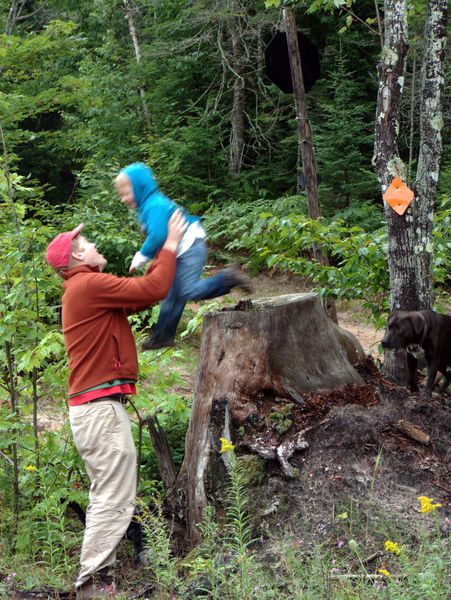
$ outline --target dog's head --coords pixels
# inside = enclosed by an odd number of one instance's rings
[[[425,324],[423,315],[419,311],[410,312],[397,310],[392,313],[387,323],[387,328],[384,336],[381,342],[383,348],[392,349],[402,348],[406,347],[410,344],[417,344],[421,342],[423,335]]]

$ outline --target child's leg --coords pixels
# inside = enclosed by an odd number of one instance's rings
[[[169,292],[165,300],[160,304],[160,312],[158,320],[152,335],[152,343],[158,344],[167,343],[172,343],[174,339],[177,327],[188,299],[185,290],[189,289],[193,284],[199,280],[205,263],[206,255],[206,248],[204,243],[199,240],[186,252],[177,258],[176,271],[173,283]]]
[[[215,298],[227,294],[234,287],[239,287],[250,293],[251,289],[251,284],[248,276],[242,273],[237,266],[225,269],[213,276],[202,279],[200,278],[202,270],[206,260],[207,251],[204,239],[196,241],[190,249],[179,258],[184,261],[184,266],[181,271],[178,294],[186,302],[190,300],[199,300]]]
[[[206,245],[204,239],[199,239],[183,254],[177,258],[176,272],[173,284],[167,297],[161,304],[159,317],[150,341],[144,344],[144,348],[151,349],[153,344],[160,346],[172,344],[174,339],[177,327],[187,301],[207,299],[218,297],[228,293],[235,286],[250,291],[250,282],[248,277],[235,268],[226,269],[213,276],[204,279],[200,279],[207,255]]]

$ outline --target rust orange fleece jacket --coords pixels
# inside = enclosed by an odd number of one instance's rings
[[[62,328],[69,360],[69,395],[75,394],[87,389],[114,379],[131,379],[136,381],[138,376],[137,352],[133,334],[126,315],[142,310],[165,298],[171,286],[176,266],[176,257],[174,252],[162,249],[145,274],[140,277],[130,278],[101,273],[97,267],[82,265],[71,269],[64,274],[64,293],[62,299]]]

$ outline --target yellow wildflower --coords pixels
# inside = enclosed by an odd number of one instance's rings
[[[231,442],[222,437],[220,438],[221,444],[221,446],[220,453],[230,452],[229,451],[233,452],[235,447]]]
[[[378,574],[379,573],[385,576],[385,577],[389,577],[390,575],[390,574],[387,569],[382,568],[378,570]]]
[[[387,552],[391,552],[394,554],[399,555],[401,551],[397,543],[387,540],[385,543],[385,551]]]
[[[30,471],[37,471],[37,467],[34,465],[28,465],[29,466],[25,467],[25,470]]]
[[[441,503],[433,503],[433,498],[430,498],[425,496],[424,496],[417,497],[421,504],[420,511],[422,513],[426,513],[431,512],[440,507],[441,507]]]

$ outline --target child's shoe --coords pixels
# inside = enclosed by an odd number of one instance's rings
[[[155,350],[168,347],[172,347],[176,345],[174,340],[161,341],[155,340],[151,337],[149,337],[143,342],[142,346],[142,350],[144,351],[149,350]]]
[[[230,288],[237,287],[249,294],[253,292],[253,286],[250,277],[243,273],[237,265],[233,265],[230,267],[225,269],[223,272],[226,278],[227,283],[230,285]]]

